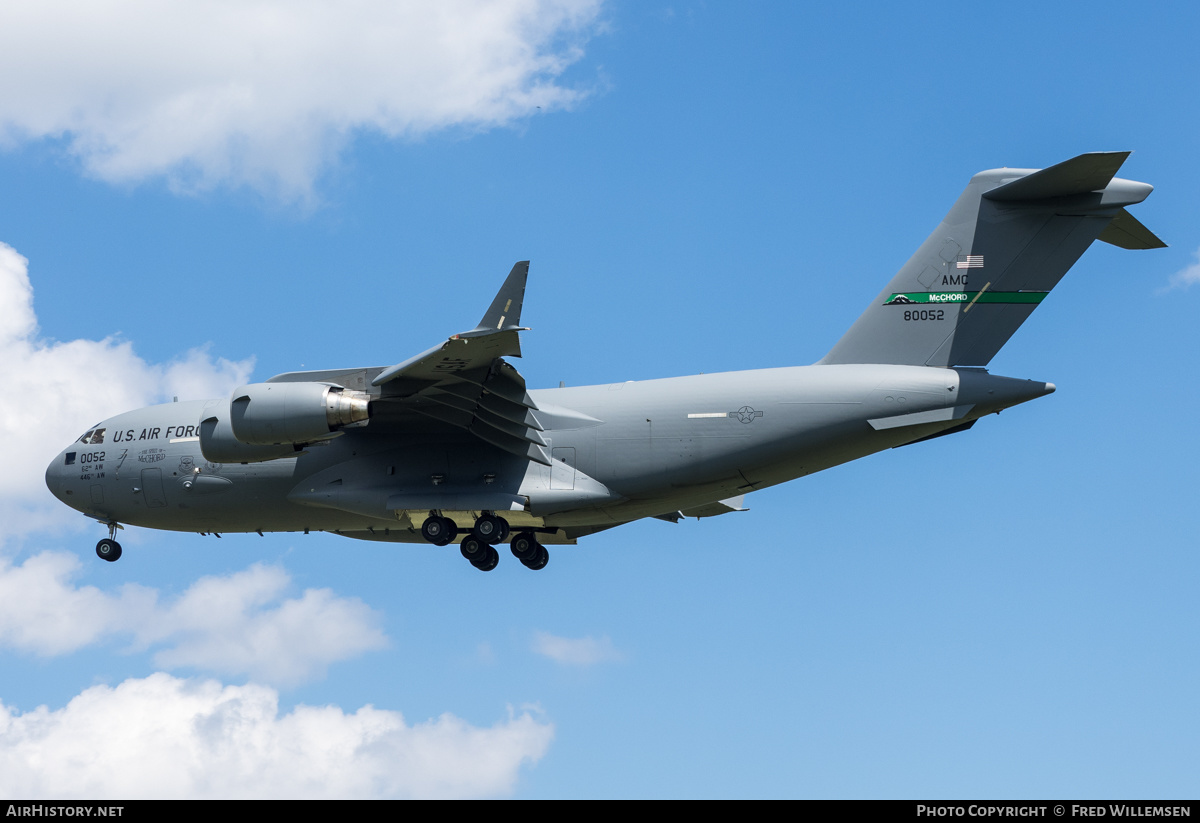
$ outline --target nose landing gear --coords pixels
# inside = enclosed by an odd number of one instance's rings
[[[116,522],[111,522],[107,524],[109,531],[109,537],[99,541],[96,546],[96,552],[98,557],[109,562],[114,562],[120,558],[122,554],[122,550],[121,546],[115,539],[116,530],[121,527]]]

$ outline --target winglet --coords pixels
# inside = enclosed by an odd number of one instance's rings
[[[522,261],[515,264],[481,321],[473,332],[490,331],[488,332],[510,329],[516,330],[520,328],[520,319],[529,266],[529,261]]]

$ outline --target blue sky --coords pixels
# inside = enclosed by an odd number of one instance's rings
[[[0,12],[0,368],[6,379],[0,426],[6,469],[0,495],[0,794],[32,796],[971,797],[1195,797],[1200,750],[1195,433],[1198,300],[1196,14],[1187,4],[1007,4],[1002,12],[965,5],[639,3],[574,0],[415,5],[189,4],[188,11],[65,1]],[[54,501],[41,482],[46,462],[98,418],[163,399],[220,396],[239,382],[293,369],[394,364],[475,323],[514,260],[532,260],[520,368],[530,386],[576,385],[813,362],[821,357],[935,226],[976,170],[1046,166],[1087,151],[1134,149],[1120,175],[1157,186],[1135,214],[1171,248],[1136,253],[1097,243],[990,365],[994,373],[1056,382],[1056,394],[980,422],[971,432],[889,452],[747,497],[750,512],[685,523],[639,522],[558,550],[536,575],[511,560],[482,575],[447,548],[363,544],[329,535],[198,536],[125,529],[121,562],[105,565],[92,552],[103,529]]]

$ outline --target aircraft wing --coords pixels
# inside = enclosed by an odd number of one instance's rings
[[[521,357],[518,331],[526,330],[519,325],[529,263],[525,261],[516,264],[476,328],[450,337],[445,342],[380,372],[370,383],[382,392],[375,402],[393,413],[414,412],[463,429],[498,448],[550,466],[546,440],[541,436],[542,427],[533,412],[538,408],[527,392],[524,379],[517,370],[501,358],[508,356]]]

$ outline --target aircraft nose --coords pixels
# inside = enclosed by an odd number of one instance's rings
[[[45,480],[47,487],[56,498],[62,500],[62,483],[61,464],[64,456],[60,453],[48,466],[45,473]]]

